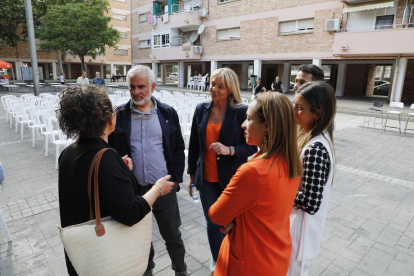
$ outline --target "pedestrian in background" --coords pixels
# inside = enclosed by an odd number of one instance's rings
[[[289,231],[290,227],[289,218],[292,208],[292,202],[295,197],[300,176],[302,172],[302,167],[299,159],[295,118],[292,103],[285,95],[278,93],[261,93],[249,106],[246,120],[242,125],[246,138],[247,144],[260,147],[260,151],[248,162],[239,168],[224,191],[209,211],[209,215],[212,221],[219,225],[223,225],[227,232],[231,231],[224,240],[221,247],[214,276],[264,275],[279,276],[285,276],[288,270],[292,244]]]
[[[204,90],[205,93],[207,91],[210,85],[210,77],[208,72],[205,76],[206,78]]]
[[[87,72],[85,71],[83,71],[81,76],[77,78],[77,84],[84,89],[86,85],[90,84],[89,83],[89,79],[85,76],[87,76]]]
[[[324,74],[323,69],[316,65],[312,64],[304,64],[299,67],[297,77],[296,75],[295,82],[294,91],[296,92],[299,88],[301,86],[306,83],[314,81],[324,81]]]
[[[317,257],[322,240],[328,206],[329,195],[333,180],[335,161],[335,154],[333,144],[333,122],[336,111],[336,96],[330,85],[320,81],[303,84],[297,91],[294,99],[296,120],[298,126],[298,146],[300,153],[300,159],[303,165],[303,173],[294,202],[294,207],[290,217],[291,223],[292,251],[288,276],[307,276],[311,260]]]
[[[247,106],[243,105],[240,94],[238,78],[233,70],[226,68],[222,68],[214,71],[211,76],[210,93],[212,101],[205,103],[200,103],[196,108],[193,118],[190,140],[188,158],[189,192],[192,197],[192,184],[194,184],[200,192],[200,196],[207,225],[207,234],[212,256],[210,270],[213,273],[224,234],[220,230],[221,226],[212,222],[207,214],[211,205],[215,203],[217,199],[230,181],[231,177],[235,174],[239,166],[246,162],[248,157],[257,152],[257,147],[247,145],[241,125],[246,118]]]
[[[60,80],[61,84],[64,85],[65,83],[65,79],[63,75],[63,73],[61,73]]]
[[[282,83],[279,78],[279,76],[276,76],[275,81],[273,82],[271,87],[272,91],[278,92],[285,93],[284,89],[282,85]]]
[[[254,88],[254,95],[258,95],[257,94],[262,92],[266,92],[266,88],[261,84],[261,79],[259,76],[256,81],[257,83],[255,87]]]
[[[107,89],[105,81],[101,76],[100,72],[96,72],[96,76],[93,80],[93,84],[94,84],[99,88],[104,88],[106,92],[107,90]]]

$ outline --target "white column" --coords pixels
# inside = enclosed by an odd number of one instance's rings
[[[312,62],[312,64],[316,65],[320,67],[322,66],[322,60],[320,59],[313,59]]]
[[[260,60],[254,60],[254,75],[256,75],[256,76],[261,78],[262,65],[262,61]]]
[[[243,63],[242,66],[242,76],[241,85],[241,89],[248,89],[248,63]]]
[[[338,66],[337,82],[335,92],[337,97],[338,96],[344,96],[345,83],[346,77],[347,64],[343,63],[340,63]]]
[[[160,65],[161,75],[161,84],[165,84],[165,65]]]
[[[110,66],[110,71],[111,79],[112,77],[115,73],[114,68],[114,64],[110,64],[111,68]]]
[[[155,77],[155,81],[157,84],[158,80],[158,64],[153,62],[152,65],[152,70],[154,73]]]
[[[101,64],[100,67],[100,73],[102,78],[105,79],[106,75],[105,76],[104,65]]]
[[[22,62],[15,62],[15,70],[16,76],[15,76],[17,80],[22,80],[21,70],[22,64]]]
[[[402,95],[404,83],[406,72],[408,60],[407,58],[400,58],[398,74],[397,73],[396,79],[393,80],[396,81],[395,89],[394,100],[392,98],[391,101],[400,102],[402,98]]]
[[[178,69],[178,87],[182,87],[181,88],[186,86],[185,82],[184,84],[185,71],[185,67],[184,62],[179,62]]]
[[[283,77],[282,84],[283,82],[283,87],[285,92],[289,92],[290,90],[290,83],[291,71],[291,67],[290,63],[284,63]]]
[[[218,66],[218,62],[216,61],[211,61],[210,72],[210,76],[212,76],[212,74],[216,69],[217,71]]]
[[[123,68],[123,75],[126,75],[127,74],[126,69],[126,65],[124,65]]]
[[[56,65],[57,65],[56,63],[52,63],[52,68],[53,80],[57,80],[58,76],[57,78],[57,70]]]
[[[65,76],[65,80],[67,77],[67,79],[71,79],[72,78],[71,71],[71,65],[69,62],[67,65],[67,76]]]

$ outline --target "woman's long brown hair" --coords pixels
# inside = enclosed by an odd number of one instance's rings
[[[261,123],[266,123],[268,128],[268,132],[261,147],[262,153],[253,160],[263,159],[267,159],[274,156],[273,162],[278,157],[286,161],[286,166],[284,165],[286,171],[286,175],[290,178],[296,178],[302,174],[302,165],[300,161],[297,145],[297,134],[295,117],[292,104],[288,97],[283,94],[275,92],[267,92],[259,94],[252,104],[254,112],[257,114]]]

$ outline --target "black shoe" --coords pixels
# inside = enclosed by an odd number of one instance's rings
[[[188,276],[189,275],[186,269],[185,271],[181,272],[175,272],[175,276]]]
[[[154,271],[151,269],[147,269],[143,275],[141,276],[151,276],[154,274],[152,272]]]

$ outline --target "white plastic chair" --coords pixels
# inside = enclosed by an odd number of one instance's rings
[[[28,106],[29,106],[29,104],[22,102],[24,103],[19,103],[14,105],[13,108],[13,116],[15,119],[15,133],[17,133],[18,129],[18,125],[19,123],[24,124],[26,121],[26,119],[23,112],[25,107]]]
[[[116,105],[117,104],[119,100],[119,96],[117,95],[108,95],[108,96],[111,101],[113,105]]]
[[[127,96],[126,95],[124,91],[115,91],[114,94],[115,95],[119,96],[117,97],[120,98]]]
[[[36,114],[37,118],[37,119],[40,123],[40,127],[41,133],[44,137],[44,144],[45,156],[48,156],[48,143],[50,138],[51,140],[51,135],[53,132],[48,129],[48,118],[55,115],[55,111],[52,109],[41,109],[43,110],[38,110]],[[58,132],[54,132],[55,135]]]
[[[33,107],[31,106],[25,106],[23,109],[21,116],[17,122],[16,128],[18,127],[17,125],[20,124],[20,130],[21,140],[23,140],[23,133],[24,127],[26,124],[28,128],[29,126],[29,125],[34,123],[34,116],[31,116],[33,111],[32,112]]]
[[[48,95],[53,95],[50,93],[43,93],[39,94],[40,99],[41,98],[44,98]]]
[[[410,109],[407,115],[407,119],[405,128],[404,135],[406,134],[407,128],[410,116],[414,116],[414,105],[413,103],[410,107]],[[414,130],[414,129],[408,129],[409,130]]]
[[[26,107],[24,111],[29,120],[28,121],[28,126],[30,130],[31,128],[32,140],[32,147],[35,147],[35,132],[37,132],[38,136],[40,136],[39,131],[40,130],[43,128],[47,127],[46,126],[41,124],[41,122],[38,116],[37,115],[38,107],[36,106],[29,106],[31,107]]]
[[[201,81],[198,82],[198,90],[202,90],[205,86],[206,82],[206,78],[208,77],[204,76],[203,76]]]
[[[5,95],[1,97],[1,101],[3,105],[3,107],[6,112],[6,123],[8,123],[8,119],[9,115],[8,107],[6,101],[6,99],[10,99],[9,100],[13,98],[14,99],[17,97],[14,95]]]
[[[48,127],[47,125],[48,131],[52,131],[51,139],[52,137],[52,142],[55,146],[56,151],[55,160],[55,169],[58,169],[58,160],[60,153],[60,148],[61,144],[64,148],[74,141],[66,139],[66,137],[59,128],[57,118],[54,116],[52,116],[48,118]]]
[[[401,135],[401,126],[402,114],[404,106],[404,103],[400,102],[392,102],[390,103],[389,112],[388,110],[383,130],[384,133],[387,126],[387,122],[389,114],[396,115],[399,117],[399,127],[392,127],[388,126],[388,128],[395,128],[399,129],[399,135]]]
[[[187,90],[190,86],[190,89],[194,89],[194,86],[195,84],[193,80],[192,80],[188,82],[187,85]]]
[[[202,101],[208,101],[209,97],[209,95],[205,94],[201,94],[198,96],[204,100]]]
[[[121,104],[128,103],[131,98],[129,97],[123,97],[119,99],[119,103]]]

